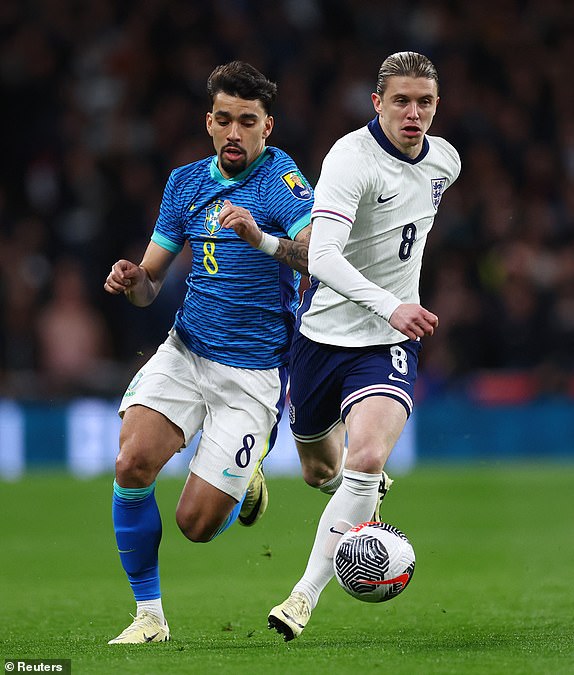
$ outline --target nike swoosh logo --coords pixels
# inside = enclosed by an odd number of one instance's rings
[[[258,499],[252,510],[248,516],[243,517],[239,514],[239,519],[241,523],[245,526],[249,526],[253,524],[259,512],[263,498],[263,491],[261,491]]]
[[[118,552],[121,553],[128,553],[136,551],[136,550],[134,547],[133,549],[123,550],[118,549]]]
[[[225,468],[222,473],[226,477],[236,478],[240,478],[243,476],[235,474],[234,474],[230,472],[229,468]]]
[[[333,527],[330,527],[330,532],[337,534],[343,535],[344,533],[337,530]]]
[[[406,573],[392,579],[379,581],[367,580],[357,580],[357,583],[362,583],[375,586],[382,585],[390,585],[398,583],[401,587],[400,591],[406,586],[409,580],[410,576]]]
[[[408,381],[402,378],[398,377],[392,373],[390,373],[388,377],[389,380],[401,382],[406,384],[410,384]]]
[[[302,628],[306,627],[302,624],[297,622],[293,617],[288,614],[283,610],[281,610],[282,613],[285,617],[287,619],[296,625],[301,628]]]
[[[382,203],[381,204],[389,201],[395,198],[398,194],[398,193],[395,194],[389,197],[383,198],[383,196],[381,194],[377,199],[378,203]]]
[[[159,634],[159,630],[157,633],[149,637],[145,635],[145,632],[143,635],[145,642],[149,642],[153,641],[155,637]]]

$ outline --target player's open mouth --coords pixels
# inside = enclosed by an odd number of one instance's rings
[[[410,137],[413,137],[421,134],[421,129],[418,127],[413,125],[409,125],[402,128],[403,133]]]
[[[245,154],[243,150],[234,146],[226,146],[223,150],[222,154],[228,159],[232,161],[242,158]]]

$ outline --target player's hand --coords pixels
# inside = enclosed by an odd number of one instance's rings
[[[219,221],[223,228],[228,229],[233,229],[237,235],[246,241],[256,249],[262,241],[262,232],[255,221],[249,210],[232,204],[229,200],[225,200],[224,205],[219,214]]]
[[[438,317],[418,304],[410,304],[406,303],[398,306],[391,316],[389,322],[391,326],[411,339],[415,339],[420,338],[426,335],[432,336],[439,323]]]
[[[145,271],[137,265],[127,260],[118,260],[112,267],[110,272],[107,277],[103,288],[109,293],[116,294],[132,290],[146,275]]]

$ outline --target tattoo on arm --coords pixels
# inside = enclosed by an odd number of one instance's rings
[[[297,241],[279,238],[279,246],[273,257],[277,260],[286,264],[292,268],[307,276],[309,275],[308,268],[308,252],[310,233],[303,238]]]

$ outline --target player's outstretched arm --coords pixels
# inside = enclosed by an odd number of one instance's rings
[[[151,304],[159,292],[163,283],[168,269],[176,254],[170,252],[151,241],[139,265],[124,259],[117,261],[112,267],[105,281],[104,288],[110,294],[116,294],[124,293],[132,304],[142,307]]]
[[[248,209],[233,204],[226,199],[219,215],[219,220],[223,228],[232,229],[243,239],[252,246],[267,253],[277,260],[308,276],[308,252],[311,224],[304,228],[297,235],[294,240],[273,237],[264,233],[259,227]]]

